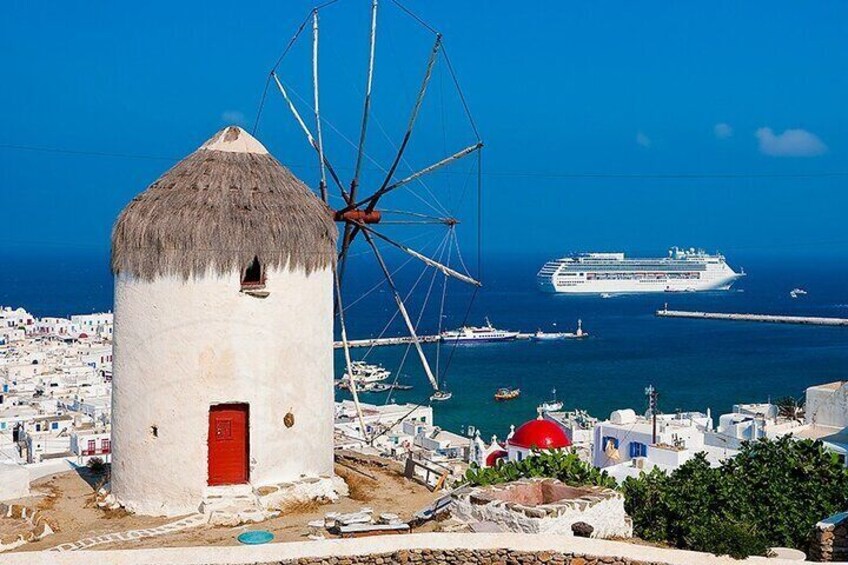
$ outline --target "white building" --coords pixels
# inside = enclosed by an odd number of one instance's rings
[[[696,453],[705,452],[713,465],[736,453],[727,449],[712,447],[705,444],[705,433],[712,430],[712,420],[708,414],[693,412],[656,415],[656,440],[654,440],[654,424],[652,418],[638,415],[630,409],[612,411],[609,419],[595,425],[593,460],[594,466],[605,469],[619,481],[627,476],[637,476],[641,470],[648,470],[656,466],[666,470],[673,470],[692,458]]]
[[[21,331],[25,335],[34,331],[35,318],[23,308],[18,308],[4,307],[0,306],[0,338],[6,337],[5,341],[14,341],[21,338]]]
[[[85,465],[93,458],[99,458],[105,462],[111,462],[111,430],[107,427],[91,427],[81,427],[70,435],[70,450],[75,458],[75,463],[79,465]]]
[[[27,463],[39,463],[45,459],[64,457],[70,456],[70,437],[74,422],[72,416],[55,414],[47,416],[42,416],[29,420],[24,424],[22,441],[25,443]]]
[[[45,317],[43,318],[38,318],[36,322],[36,332],[40,334],[66,338],[76,337],[79,333],[73,322],[69,318],[53,317]]]
[[[710,445],[719,446],[726,445],[731,448],[738,449],[743,441],[752,441],[763,438],[774,439],[793,433],[802,425],[802,421],[780,417],[778,405],[767,403],[757,404],[738,404],[733,406],[733,413],[720,415],[718,425],[714,434],[707,434],[706,443]]]
[[[572,447],[584,461],[591,463],[593,458],[594,430],[598,420],[590,415],[584,410],[576,410],[564,412],[543,412],[542,417],[555,423],[564,431],[570,442]]]
[[[848,381],[837,381],[807,388],[805,402],[805,426],[801,428],[794,434],[795,438],[821,440],[828,449],[836,454],[844,464],[848,464]]]
[[[258,141],[238,127],[225,128],[127,204],[114,226],[111,263],[115,278],[112,443],[112,495],[129,510],[145,514],[174,515],[195,512],[210,494],[226,498],[259,487],[312,479],[303,487],[327,490],[338,484],[333,478],[333,276],[337,231],[330,210],[304,184],[276,161]]]
[[[404,432],[413,434],[413,444],[426,452],[426,458],[434,462],[468,461],[471,438],[444,430],[439,427],[421,423],[407,422],[404,425]]]
[[[106,313],[98,313],[82,315],[72,315],[70,318],[78,333],[82,333],[88,336],[97,336],[107,339],[111,339],[112,335],[113,321],[113,315],[110,311]]]
[[[337,448],[363,450],[366,446],[373,447],[377,453],[384,453],[394,457],[402,457],[413,447],[414,437],[418,432],[409,430],[408,423],[428,425],[433,423],[433,412],[430,406],[407,404],[397,404],[377,405],[361,403],[362,421],[361,423],[353,401],[345,400],[335,404],[335,443]],[[363,423],[365,427],[365,433],[361,432]]]

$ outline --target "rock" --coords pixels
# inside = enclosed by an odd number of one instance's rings
[[[399,515],[391,513],[381,513],[378,518],[377,523],[380,524],[395,524],[400,523]]]
[[[575,537],[582,537],[586,538],[590,537],[594,530],[593,526],[584,522],[575,522],[571,527],[572,532]]]

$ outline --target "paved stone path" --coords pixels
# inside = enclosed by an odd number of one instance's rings
[[[86,538],[70,543],[65,543],[50,549],[49,551],[67,552],[88,549],[98,545],[124,541],[128,541],[168,534],[202,525],[208,523],[208,516],[203,514],[193,514],[177,521],[153,528],[132,530],[124,532],[104,534],[96,537]]]

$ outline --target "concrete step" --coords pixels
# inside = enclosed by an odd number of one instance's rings
[[[207,516],[210,524],[226,526],[234,526],[247,523],[258,523],[278,514],[266,511],[261,504],[258,496],[251,485],[228,485],[224,486],[207,487],[201,506],[200,511]]]

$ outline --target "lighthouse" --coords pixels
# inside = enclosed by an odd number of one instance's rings
[[[337,231],[328,207],[248,133],[237,127],[227,127],[169,170],[125,207],[113,227],[111,267],[115,278],[112,458],[111,494],[116,501],[132,512],[155,515],[176,515],[197,512],[210,497],[242,499],[248,494],[301,483],[332,490],[333,480],[333,277]]]

